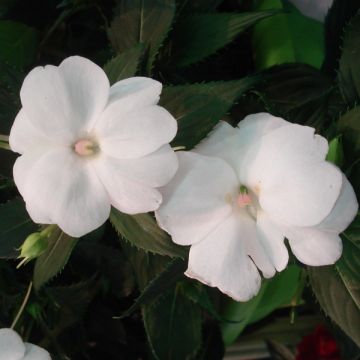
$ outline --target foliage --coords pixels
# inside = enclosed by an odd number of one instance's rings
[[[75,54],[86,56],[104,68],[111,84],[131,76],[151,76],[164,84],[160,102],[178,121],[178,133],[171,146],[191,149],[207,136],[222,118],[234,125],[250,113],[267,111],[293,122],[314,127],[331,141],[328,160],[338,164],[350,179],[359,199],[360,193],[360,69],[359,64],[360,18],[358,1],[335,0],[324,25],[303,16],[285,0],[257,1],[203,0],[73,0],[33,1],[5,0],[0,5],[0,133],[7,136],[20,106],[19,90],[25,75],[32,67],[60,63],[65,57]],[[318,321],[331,320],[342,344],[351,344],[355,360],[360,342],[360,235],[359,216],[343,234],[343,256],[333,267],[305,268],[291,258],[289,267],[270,280],[264,280],[260,293],[247,303],[237,303],[216,290],[184,277],[189,249],[174,244],[168,234],[158,227],[153,214],[126,215],[112,208],[110,221],[97,230],[79,239],[71,238],[56,227],[49,235],[45,252],[28,264],[16,269],[20,246],[31,233],[45,230],[31,221],[12,179],[12,168],[17,155],[0,148],[0,327],[9,327],[19,308],[29,283],[34,281],[34,289],[16,328],[26,339],[49,349],[55,359],[174,359],[215,360],[223,358],[224,348],[240,338],[264,339],[268,326],[277,326],[280,316],[291,333],[290,315],[295,325],[310,316]],[[297,330],[296,341],[310,329]],[[287,344],[294,339],[289,335],[282,342]]]

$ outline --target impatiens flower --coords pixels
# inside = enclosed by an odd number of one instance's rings
[[[102,69],[87,59],[75,56],[66,59],[58,66],[37,67],[28,74],[23,83],[20,94],[22,107],[16,118],[11,130],[9,142],[12,150],[21,154],[14,165],[14,180],[25,201],[30,216],[37,223],[56,224],[69,235],[79,237],[95,229],[105,222],[109,215],[111,205],[128,214],[144,213],[157,209],[163,199],[157,188],[164,185],[172,178],[178,167],[176,156],[168,143],[174,138],[178,127],[175,119],[163,108],[157,105],[162,87],[160,83],[149,78],[135,77],[120,81],[110,87],[108,79]]]
[[[324,23],[324,20],[326,16],[328,11],[332,5],[333,4],[333,0],[289,0],[292,4],[298,8],[304,15]]]
[[[314,128],[293,124],[265,113],[247,116],[236,129],[223,121],[193,152],[178,152],[179,170],[173,180],[162,189],[164,202],[156,214],[159,225],[171,235],[174,242],[181,245],[191,245],[186,275],[211,286],[217,287],[223,292],[240,301],[247,301],[259,291],[261,280],[259,269],[265,278],[269,278],[286,267],[289,257],[284,241],[285,236],[295,256],[303,263],[314,266],[332,264],[339,258],[342,252],[342,243],[338,234],[348,226],[355,216],[358,206],[353,189],[339,169],[325,160],[329,143],[322,137],[314,134]]]
[[[21,338],[14,330],[8,328],[0,329],[0,360],[51,360],[49,353],[45,350],[35,345],[28,343],[24,343]]]

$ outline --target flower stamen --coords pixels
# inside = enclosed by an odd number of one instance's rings
[[[78,155],[83,156],[90,156],[95,154],[99,151],[99,147],[97,143],[95,141],[88,139],[81,139],[74,144],[74,150]]]

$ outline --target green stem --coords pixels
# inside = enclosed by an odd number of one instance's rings
[[[24,310],[30,296],[32,288],[33,282],[32,284],[32,280],[29,284],[25,297],[17,314],[11,326],[11,330],[12,328],[13,330],[16,325]]]
[[[0,140],[1,142],[5,142],[8,143],[9,141],[9,136],[0,134]]]

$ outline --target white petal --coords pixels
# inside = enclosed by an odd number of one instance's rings
[[[46,150],[42,151],[43,149],[39,148],[39,151],[33,152],[27,152],[18,158],[16,160],[13,169],[13,173],[14,181],[20,193],[23,197],[26,202],[27,196],[25,199],[25,190],[27,181],[32,168],[37,161],[43,156]],[[51,224],[54,222],[51,220],[50,213],[44,207],[40,206],[33,202],[30,202],[29,199],[26,203],[26,207],[29,214],[31,218],[35,223],[42,224]]]
[[[256,141],[268,133],[282,126],[289,124],[287,121],[267,113],[260,113],[246,116],[239,124],[237,128],[234,128],[226,122],[222,121],[217,125],[210,135],[195,148],[195,152],[205,155],[219,157],[228,162],[237,171],[241,165],[248,148]]]
[[[26,348],[26,352],[25,357],[21,360],[51,360],[50,354],[45,350],[41,348],[40,347],[29,343],[25,343]]]
[[[200,241],[228,216],[232,210],[232,206],[226,200],[227,194],[231,195],[238,190],[238,184],[235,173],[224,161],[220,159],[207,157],[191,152],[177,152],[179,163],[179,169],[174,178],[169,184],[161,189],[163,197],[163,202],[160,208],[156,213],[156,217],[160,226],[170,234],[174,242],[183,245],[193,244]]]
[[[121,103],[118,108],[116,101],[108,110],[104,112],[100,120],[96,126],[96,132],[100,140],[100,146],[102,151],[110,156],[118,158],[134,158],[143,156],[151,153],[168,143],[175,137],[177,129],[177,123],[170,113],[160,106],[149,106],[145,108],[141,107],[137,110],[127,113],[121,112]]]
[[[258,237],[261,244],[266,254],[267,254],[276,270],[280,272],[280,271],[284,270],[288,262],[289,257],[287,249],[284,243],[284,239],[283,230],[275,223],[271,219],[266,213],[260,210],[257,214],[257,227]]]
[[[25,346],[20,336],[16,332],[11,329],[7,328],[2,328],[4,329],[0,329],[0,360],[21,360],[25,353]]]
[[[253,139],[244,153],[244,157],[239,169],[239,173],[243,179],[244,183],[253,188],[260,185],[264,188],[272,186],[288,172],[296,169],[300,166],[322,162],[325,158],[328,150],[328,144],[325,138],[318,135],[314,135],[314,129],[306,126],[302,126],[294,124],[290,124],[278,128],[268,133],[257,140]]]
[[[59,71],[64,80],[72,109],[73,109],[73,115],[81,118],[82,124],[86,123],[86,130],[90,130],[97,118],[104,109],[109,99],[110,93],[110,83],[105,73],[99,66],[87,59],[79,56],[72,56],[64,60],[59,66]],[[74,117],[73,121],[77,119]]]
[[[17,115],[15,119],[12,127],[10,132],[9,141],[10,146],[12,150],[21,154],[22,154],[26,151],[31,151],[34,147],[38,147],[40,144],[44,145],[48,145],[50,141],[47,137],[32,124],[27,117],[23,109],[21,109]]]
[[[236,216],[231,216],[224,221],[203,240],[195,245],[192,245],[190,250],[188,268],[185,274],[189,277],[194,278],[210,286],[217,287],[224,293],[239,301],[247,301],[257,294],[260,288],[261,282],[261,278],[257,269],[253,262],[246,254],[244,245],[241,239],[241,229]]]
[[[297,169],[289,168],[287,172],[275,179],[271,180],[273,184],[269,185],[264,181],[263,190],[260,186],[259,202],[262,208],[271,216],[289,224],[299,226],[311,226],[319,224],[330,212],[334,205],[339,195],[342,182],[342,174],[336,167],[329,163],[323,162],[303,165],[302,167],[299,163]]]
[[[158,209],[162,199],[160,192],[149,185],[145,185],[131,179],[126,178],[123,174],[123,168],[118,169],[116,160],[113,159],[104,155],[96,161],[95,161],[93,165],[98,177],[106,189],[112,205],[122,212],[129,214],[133,214],[144,213]]]
[[[358,204],[355,193],[353,188],[345,176],[346,175],[342,175],[342,186],[340,194],[336,202],[334,207],[331,211],[329,215],[316,227],[320,229],[332,231],[338,234],[344,231],[348,227],[355,217],[357,213],[358,209]]]
[[[57,67],[53,66],[37,67],[28,74],[24,81],[20,94],[24,112],[35,127],[49,138],[66,143],[74,141],[80,136],[84,136],[105,106],[109,97],[109,82],[102,69],[87,59],[75,56],[66,59]]]
[[[269,254],[267,254],[267,249],[259,238],[258,232],[256,224],[254,220],[245,210],[241,210],[238,214],[238,220],[239,226],[241,230],[239,236],[240,241],[242,241],[244,245],[246,254],[250,256],[254,262],[257,267],[261,270],[264,277],[269,278],[275,275],[275,268],[271,261],[270,262]]]
[[[292,3],[305,15],[321,22],[324,22],[325,17],[333,2],[333,0],[316,0],[318,1],[310,0],[288,0]]]
[[[24,155],[17,160],[17,178],[23,173],[26,181],[21,185],[23,196],[30,214],[35,213],[40,210],[42,214],[48,214],[49,218],[68,234],[75,237],[79,237],[95,229],[104,223],[110,214],[110,201],[104,188],[94,173],[89,162],[73,154],[71,149],[55,149],[36,159],[31,166],[31,159],[27,159]]]
[[[320,266],[333,264],[340,258],[342,251],[342,242],[340,238],[336,233],[323,231],[313,228],[307,228],[293,227],[287,229],[285,234],[289,241],[290,246],[293,253],[302,263],[312,266]]]
[[[161,91],[162,91],[162,84],[159,82],[150,78],[142,77],[132,77],[120,81],[111,86],[110,91],[110,104],[114,104],[115,100],[121,107],[122,112],[125,112],[138,109],[142,107],[146,107],[150,105],[154,105],[158,103]]]
[[[176,172],[178,168],[178,160],[176,155],[169,145],[164,145],[158,150],[148,155],[139,158],[123,159],[118,159],[110,157],[106,157],[108,161],[112,163],[111,167],[116,175],[149,187],[158,187],[166,185],[169,182]]]

